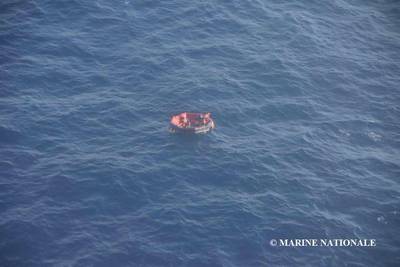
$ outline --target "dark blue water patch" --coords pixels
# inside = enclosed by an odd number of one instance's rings
[[[10,144],[8,143],[17,144],[21,136],[19,132],[5,127],[1,127],[0,130],[0,141],[5,144]]]
[[[30,255],[30,259],[26,261],[26,264],[38,264],[37,257],[38,249],[38,245],[37,240],[43,240],[45,236],[44,230],[31,224],[30,222],[16,221],[12,221],[6,224],[2,223],[1,229],[2,237],[8,240],[7,244],[2,243],[1,248],[1,256],[3,264],[8,265],[18,265],[21,260],[20,257],[21,254]],[[30,238],[24,238],[24,233],[30,233]],[[34,243],[36,246],[35,248]]]

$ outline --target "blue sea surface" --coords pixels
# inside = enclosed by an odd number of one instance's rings
[[[341,266],[400,266],[400,3],[396,0],[251,1],[247,0],[171,1],[134,0],[109,1],[59,0],[2,0],[0,6],[0,266]],[[170,116],[184,111],[211,112],[216,124],[216,130],[206,135],[178,135],[167,131]],[[376,239],[376,247],[293,247],[271,246],[271,239],[315,239]]]

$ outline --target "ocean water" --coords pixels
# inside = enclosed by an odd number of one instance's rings
[[[221,1],[164,1],[2,0],[0,8],[0,266],[400,266],[400,2],[395,0],[251,1],[247,0]],[[167,131],[169,116],[184,111],[211,111],[217,127],[213,133],[197,136],[171,134]],[[377,247],[275,247],[270,245],[270,239],[291,239],[318,238],[376,239]]]

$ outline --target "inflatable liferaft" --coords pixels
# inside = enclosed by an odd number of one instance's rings
[[[215,128],[215,124],[211,117],[211,113],[192,113],[185,112],[171,117],[170,124],[170,132],[197,133],[206,133],[210,131]]]

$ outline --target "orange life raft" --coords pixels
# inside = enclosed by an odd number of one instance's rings
[[[173,132],[201,133],[206,133],[210,131],[215,128],[215,124],[211,117],[211,113],[194,113],[184,112],[177,115],[172,116],[170,122],[170,130]]]

